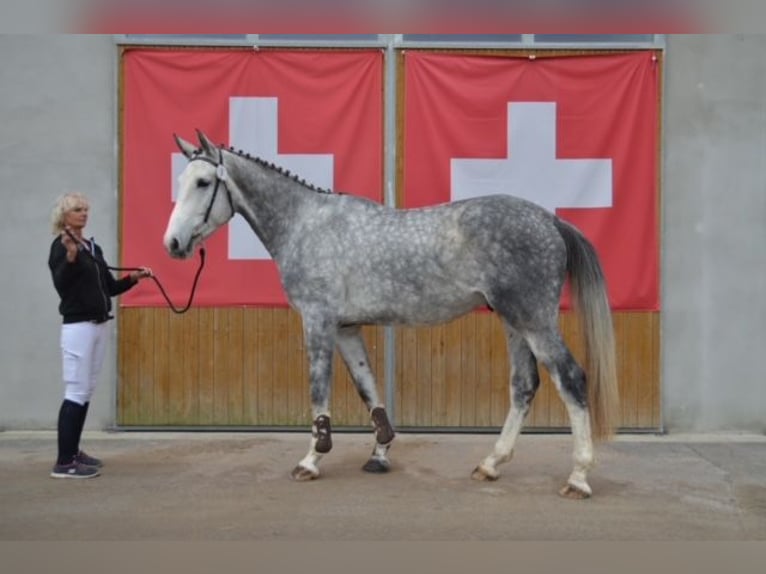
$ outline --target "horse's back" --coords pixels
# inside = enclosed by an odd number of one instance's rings
[[[416,208],[404,209],[393,208],[362,198],[344,195],[329,225],[344,233],[349,233],[364,244],[377,241],[406,242],[412,244],[427,244],[442,247],[441,242],[452,233],[492,242],[520,239],[526,242],[544,241],[559,236],[553,222],[555,216],[540,206],[522,198],[497,194]]]
[[[351,322],[436,323],[449,320],[486,303],[492,298],[506,298],[529,292],[536,281],[544,283],[558,274],[565,261],[560,237],[554,227],[552,214],[525,200],[507,196],[489,196],[415,209],[397,209],[346,196],[334,201],[329,197],[313,213],[314,217],[301,225],[301,234],[291,260],[282,271],[286,292],[297,306],[312,304],[334,308],[342,319]]]

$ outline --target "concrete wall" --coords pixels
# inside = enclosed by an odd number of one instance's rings
[[[46,263],[51,241],[49,214],[56,197],[64,191],[79,190],[90,196],[92,213],[85,233],[95,236],[104,249],[107,260],[116,261],[118,219],[116,141],[116,48],[110,36],[5,35],[0,35],[0,183],[6,207],[2,213],[0,252],[2,279],[0,349],[0,428],[54,428],[63,394],[59,348],[60,320],[58,301]],[[116,338],[114,332],[101,379],[91,407],[88,423],[89,428],[104,428],[113,422],[114,407]]]
[[[766,395],[759,353],[766,353],[766,110],[766,36],[672,36],[667,39],[664,136],[663,243],[663,411],[668,431],[722,430],[766,431]],[[77,189],[89,194],[93,207],[87,231],[100,241],[108,259],[116,263],[118,242],[116,66],[117,52],[110,36],[16,36],[0,35],[0,117],[3,137],[0,146],[0,181],[10,209],[3,210],[0,247],[3,265],[0,343],[0,428],[53,428],[61,398],[58,301],[46,265],[50,239],[48,220],[51,204],[60,192]],[[106,428],[114,422],[116,330],[88,421],[88,428]]]
[[[663,193],[663,360],[664,414],[668,430],[738,429],[766,432],[766,380],[760,356],[766,352],[766,130],[766,36],[760,35],[669,36],[667,46],[664,155],[665,177]]]

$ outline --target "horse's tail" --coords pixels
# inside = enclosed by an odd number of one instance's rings
[[[555,224],[565,243],[567,254],[567,271],[569,275],[570,291],[574,308],[578,311],[585,336],[587,396],[593,437],[597,439],[608,438],[615,430],[619,401],[616,368],[614,333],[610,308],[606,290],[606,283],[596,251],[590,242],[575,228],[556,217]]]

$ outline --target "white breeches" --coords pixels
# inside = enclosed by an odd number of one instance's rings
[[[108,332],[108,322],[97,324],[89,322],[62,324],[61,337],[61,345],[63,364],[63,379],[65,386],[64,398],[81,405],[89,402],[95,388],[105,355]]]

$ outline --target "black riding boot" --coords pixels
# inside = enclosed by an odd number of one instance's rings
[[[83,426],[87,407],[66,399],[62,403],[60,408],[58,422],[58,453],[57,464],[62,465],[66,465],[72,463],[79,450],[79,441]]]
[[[77,448],[76,452],[79,453],[80,449],[80,443],[81,437],[88,411],[89,406],[90,402],[86,402],[82,407],[81,413],[77,422],[78,425],[77,430]]]

